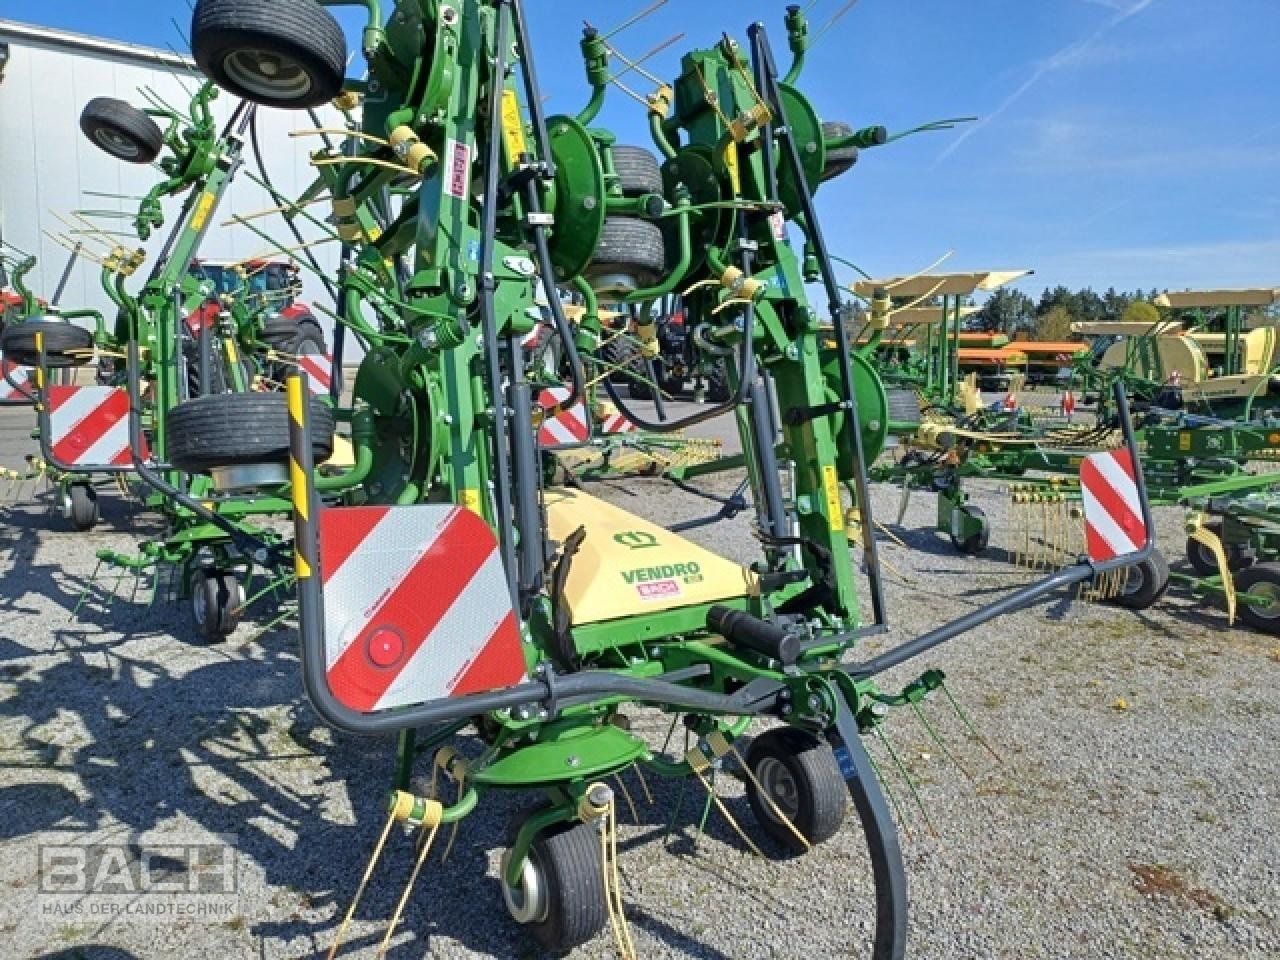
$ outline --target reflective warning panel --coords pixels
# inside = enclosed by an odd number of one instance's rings
[[[473,512],[454,505],[394,506],[324,508],[319,515],[319,552],[323,589],[328,683],[333,695],[350,709],[372,712],[510,686],[526,679],[524,658],[497,541],[491,529]]]
[[[53,385],[47,391],[50,431],[49,444],[55,462],[82,467],[127,465],[131,463],[129,428],[129,403],[126,391],[121,388],[102,386],[75,387]],[[149,455],[144,448],[140,455],[145,459]]]
[[[546,415],[538,431],[538,442],[541,446],[548,447],[585,442],[589,434],[586,406],[580,401],[572,406]],[[540,406],[549,411],[554,409],[571,395],[571,389],[563,387],[554,387],[541,390],[537,401]]]
[[[298,368],[307,375],[307,382],[310,392],[314,395],[327,395],[330,391],[332,383],[333,358],[331,354],[304,353],[297,356]]]
[[[0,402],[11,403],[30,403],[33,392],[33,386],[31,382],[31,369],[7,360],[0,353]]]
[[[1084,508],[1088,556],[1096,563],[1139,551],[1147,540],[1147,532],[1131,454],[1127,447],[1090,455],[1084,458],[1080,470],[1081,489]]]

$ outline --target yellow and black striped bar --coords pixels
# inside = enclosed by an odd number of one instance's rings
[[[290,443],[290,473],[295,529],[295,567],[301,604],[304,585],[318,577],[318,541],[315,493],[312,482],[314,468],[309,419],[309,395],[305,373],[297,372],[286,377],[286,394],[289,417]]]

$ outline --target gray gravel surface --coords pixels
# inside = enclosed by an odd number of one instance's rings
[[[338,736],[322,725],[302,698],[292,633],[245,624],[226,644],[196,643],[183,605],[120,601],[69,614],[100,547],[126,548],[154,527],[154,520],[109,496],[100,530],[76,536],[47,514],[47,496],[27,488],[0,509],[0,956],[48,958],[304,958],[327,950],[382,823],[381,803],[391,775],[391,743]],[[902,808],[912,901],[912,958],[1259,958],[1280,956],[1280,706],[1278,641],[1228,626],[1223,613],[1172,594],[1155,610],[1139,615],[1055,597],[962,638],[891,678],[903,683],[925,665],[944,668],[960,703],[1003,760],[997,764],[940,700],[925,709],[972,780],[947,760],[909,711],[888,724],[888,741],[917,784],[930,831],[883,742],[868,743]],[[655,805],[629,780],[639,817],[620,813],[627,907],[641,958],[866,957],[872,896],[864,844],[852,818],[834,839],[801,859],[753,859],[716,812],[700,837],[701,790],[650,778]],[[148,919],[42,915],[38,881],[39,845],[93,841],[135,844],[231,836],[239,863],[239,890],[231,916]],[[447,865],[431,860],[394,941],[390,957],[535,957],[532,942],[508,922],[495,878],[508,821],[529,799],[494,794],[463,825]],[[1003,562],[1005,496],[993,486],[975,499],[997,521],[993,557],[965,560],[931,532],[933,503],[917,495],[898,534],[911,549],[885,544],[891,635],[868,645],[872,651],[916,634],[1030,579]],[[395,835],[350,934],[348,957],[372,957],[410,866],[408,843]],[[667,522],[699,514],[704,505],[655,481],[604,486],[602,495]],[[697,541],[741,560],[753,555],[748,523],[742,519],[692,534]],[[0,412],[0,463],[20,463],[25,436],[11,412]],[[738,822],[755,833],[739,782],[722,776],[719,787]],[[1166,510],[1159,518],[1170,558],[1181,565],[1180,515]],[[614,956],[607,936],[573,953],[574,959]],[[880,490],[875,507],[886,521],[897,512],[897,491]],[[636,724],[660,745],[666,723],[637,713]]]

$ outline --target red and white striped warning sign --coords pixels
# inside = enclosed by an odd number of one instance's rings
[[[307,380],[310,391],[313,395],[321,395],[328,394],[331,388],[332,376],[333,358],[331,354],[317,354],[303,353],[297,358],[300,371],[307,374]]]
[[[574,405],[564,410],[546,415],[538,431],[538,444],[549,447],[585,442],[589,435],[586,406],[580,401]],[[571,390],[565,387],[555,387],[542,390],[538,397],[538,404],[545,410],[550,411],[570,396]]]
[[[126,391],[121,388],[102,386],[75,387],[53,385],[47,390],[50,425],[49,443],[55,462],[83,467],[128,465],[131,461],[129,431],[129,404]],[[142,457],[149,456],[144,449]]]
[[[638,427],[610,405],[605,411],[599,423],[599,429],[601,433],[610,435],[637,432]]]
[[[1126,448],[1089,455],[1083,459],[1080,470],[1081,490],[1084,510],[1088,556],[1096,563],[1139,551],[1147,540],[1147,532],[1131,454]]]
[[[0,354],[0,402],[30,402],[32,398],[34,389],[31,381],[31,368],[6,360]]]
[[[526,668],[517,625],[495,535],[482,519],[470,510],[445,503],[399,507],[351,507],[323,509],[319,515],[320,564],[323,587],[328,682],[334,697],[352,709],[369,712],[509,686],[526,678]]]

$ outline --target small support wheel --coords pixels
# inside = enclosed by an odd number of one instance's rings
[[[504,853],[500,869],[500,879],[504,901],[513,919],[527,927],[541,946],[552,953],[565,952],[596,937],[607,923],[606,895],[602,870],[600,835],[594,823],[555,824],[535,839],[523,864],[520,882],[514,886],[508,884],[505,873],[511,852]]]
[[[1169,585],[1170,573],[1168,562],[1159,550],[1154,550],[1149,558],[1127,569],[1127,579],[1121,590],[1110,602],[1123,608],[1135,610],[1145,610],[1155,604],[1166,591]]]
[[[765,732],[753,740],[745,756],[746,763],[773,803],[766,802],[753,782],[747,782],[747,797],[756,820],[770,837],[793,853],[804,853],[807,848],[777,815],[781,812],[811,845],[822,843],[836,834],[844,820],[847,804],[847,787],[830,746],[807,732],[789,727],[779,727]]]
[[[1185,550],[1188,562],[1197,573],[1205,577],[1216,576],[1220,573],[1216,557],[1208,547],[1193,537],[1187,537]],[[1250,566],[1256,558],[1248,548],[1235,544],[1224,544],[1228,568],[1232,571],[1243,570]],[[1207,529],[1221,538],[1221,525],[1207,525]]]
[[[1268,562],[1256,564],[1242,571],[1233,579],[1237,592],[1263,597],[1270,601],[1269,605],[1252,605],[1247,601],[1241,601],[1238,607],[1240,619],[1254,629],[1275,636],[1280,636],[1280,563]]]
[[[232,571],[200,570],[193,577],[191,587],[191,598],[193,618],[202,638],[211,641],[223,640],[237,628],[243,613],[244,595],[240,582]]]
[[[191,44],[193,55],[203,72],[221,87],[238,96],[264,106],[295,109],[321,106],[335,97],[342,91],[346,62],[346,44],[343,30],[332,14],[314,0],[198,0],[192,15]]]
[[[164,133],[149,115],[124,101],[108,97],[98,97],[89,101],[83,109],[80,120],[81,130],[89,140],[113,158],[129,163],[146,164],[153,162],[159,155],[164,146]]]
[[[956,550],[965,555],[974,556],[985,550],[989,543],[990,525],[984,511],[979,507],[967,505],[957,508],[957,513],[961,514],[964,519],[953,518],[949,535],[952,543]]]
[[[89,484],[77,483],[69,486],[64,494],[63,515],[71,524],[74,530],[81,532],[91,529],[98,521],[100,513],[96,491]]]

